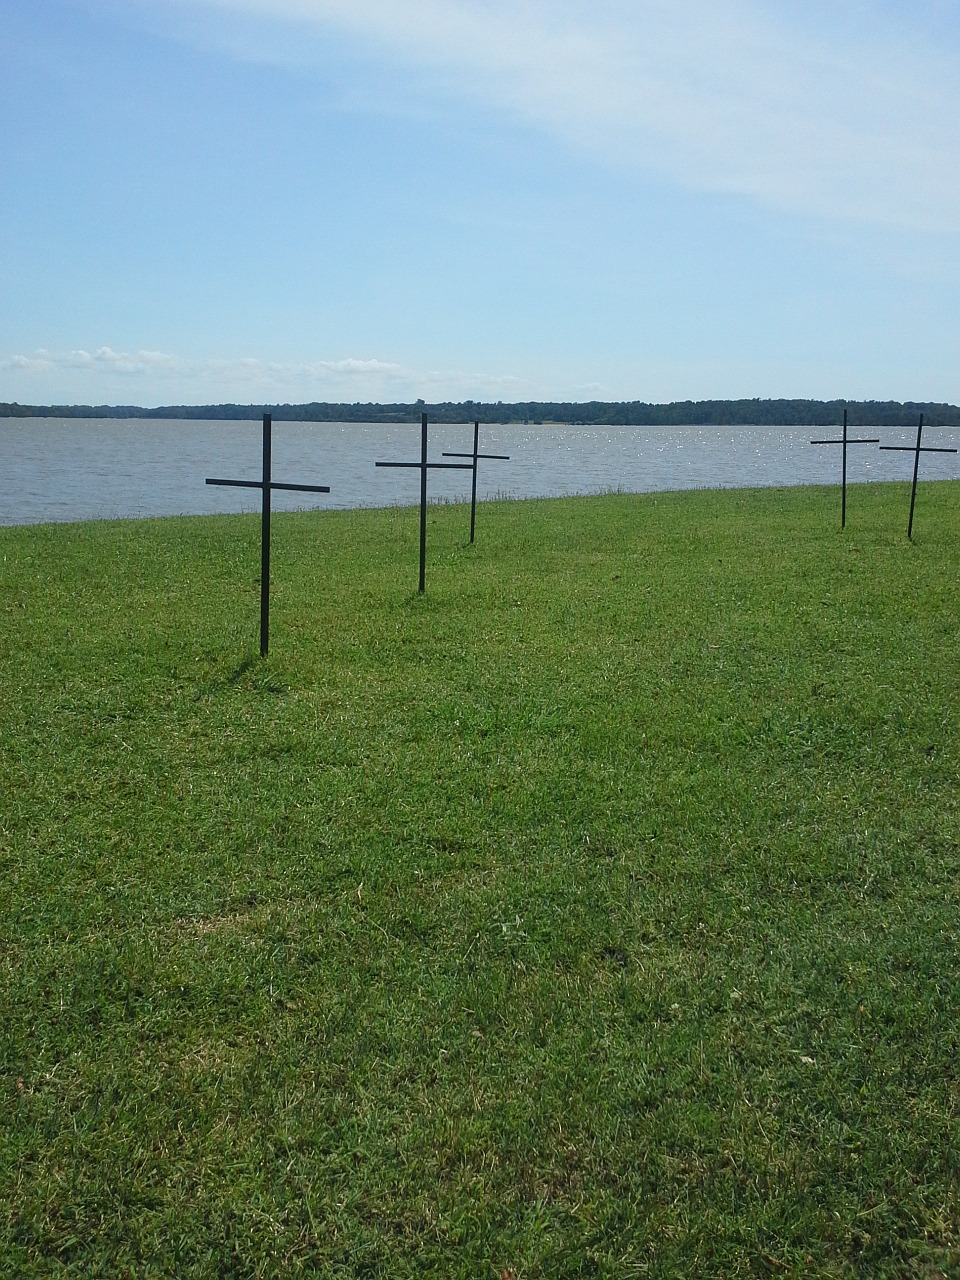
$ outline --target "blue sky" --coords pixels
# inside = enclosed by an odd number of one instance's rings
[[[4,184],[0,208],[0,400],[148,404],[338,400],[692,399],[739,396],[960,400],[960,5],[954,0],[801,0],[90,0],[4,0],[0,45]]]

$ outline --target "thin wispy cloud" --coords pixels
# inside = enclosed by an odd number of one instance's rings
[[[223,0],[153,0],[183,16],[191,10],[249,15],[308,31],[350,36],[360,56],[401,65],[421,93],[470,99],[608,162],[656,174],[695,189],[746,197],[792,213],[951,233],[960,231],[960,179],[954,157],[960,152],[960,68],[919,24],[914,28],[868,0],[839,13],[815,3],[804,8],[745,0],[598,0],[589,6],[556,0]]]

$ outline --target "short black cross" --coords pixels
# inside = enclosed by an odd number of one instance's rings
[[[206,484],[260,489],[262,494],[261,585],[260,653],[263,658],[268,653],[269,636],[270,531],[271,509],[271,490],[275,489],[307,492],[330,493],[329,486],[282,483],[271,480],[272,415],[266,412],[263,417],[262,479],[257,481],[210,478],[206,478]]]
[[[879,444],[879,438],[865,438],[849,439],[847,433],[847,409],[843,410],[843,434],[841,439],[813,440],[810,444],[821,445],[833,445],[838,444],[842,445],[842,495],[841,528],[845,528],[846,502],[847,450],[848,445],[855,444]]]
[[[472,458],[472,481],[471,504],[470,539],[471,544],[475,539],[475,526],[477,479],[477,463],[480,458],[492,460],[509,460],[509,455],[480,454],[478,450],[479,422],[474,421],[474,438],[472,454],[455,452],[444,452],[442,456],[447,457],[457,457]]]
[[[471,464],[461,463],[431,463],[427,462],[428,439],[427,413],[421,413],[421,456],[419,462],[376,462],[376,467],[411,468],[419,468],[421,473],[420,484],[420,550],[419,591],[422,595],[425,591],[426,529],[427,490],[427,471],[431,469],[471,469]]]
[[[913,452],[915,454],[908,528],[908,539],[912,540],[912,532],[920,456],[921,452],[958,453],[957,448],[925,447],[921,446],[923,423],[923,414],[921,414],[919,420],[915,446],[880,446],[881,450]]]

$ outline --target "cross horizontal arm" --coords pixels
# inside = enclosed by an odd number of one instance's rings
[[[819,440],[811,440],[810,443],[815,445],[854,444],[879,443],[879,438],[849,438],[846,440],[841,439]]]
[[[221,485],[235,487],[263,488],[263,481],[234,480],[232,479],[207,478],[205,482],[207,484]]]
[[[442,457],[460,457],[496,460],[510,460],[510,455],[476,454],[464,452],[443,451]]]
[[[330,493],[330,486],[324,486],[287,483],[270,481],[267,487],[271,489],[312,492]],[[262,481],[223,479],[216,478],[208,478],[204,483],[236,487],[258,488],[262,490],[264,486]]]
[[[880,445],[881,450],[892,451],[925,452],[958,453],[958,448],[921,446],[919,449],[915,446],[884,446]]]
[[[400,462],[375,462],[376,467],[412,468],[417,469],[472,469],[472,465],[466,464],[443,463]]]

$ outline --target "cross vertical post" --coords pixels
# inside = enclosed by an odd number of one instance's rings
[[[881,450],[890,451],[905,451],[914,453],[914,462],[908,528],[908,540],[912,540],[912,533],[919,468],[920,454],[925,452],[946,453],[958,453],[957,448],[924,446],[921,445],[924,416],[921,412],[919,419],[915,446],[880,446]]]
[[[842,445],[842,493],[841,516],[841,529],[845,529],[846,507],[847,450],[849,444],[866,444],[879,443],[879,438],[849,439],[847,432],[848,413],[845,407],[843,414],[842,438],[838,440],[813,440],[810,444],[823,445],[829,445],[838,444]]]
[[[463,457],[472,459],[471,517],[470,526],[470,539],[471,545],[475,540],[476,496],[477,489],[478,459],[509,460],[509,455],[480,454],[478,450],[479,432],[479,421],[474,421],[474,427],[473,454],[444,451],[443,456],[448,457]]]
[[[405,462],[379,461],[374,464],[378,467],[405,468],[420,468],[420,539],[419,594],[425,594],[427,480],[427,471],[433,469],[470,469],[471,464],[449,463],[428,463],[428,415],[424,411],[421,415],[421,450],[419,462]]]
[[[269,639],[269,594],[270,572],[271,496],[272,444],[272,414],[264,414],[262,428],[262,470],[261,571],[260,648],[261,657],[265,657],[268,651]]]
[[[847,424],[848,418],[847,409],[845,408],[843,414],[843,434],[842,438],[843,442],[842,453],[842,502],[841,527],[845,528],[846,502],[847,451]]]
[[[424,412],[421,416],[421,447],[420,470],[420,514],[419,583],[418,590],[422,595],[425,591],[426,529],[427,487],[427,465],[428,437],[427,416]]]
[[[216,478],[207,478],[205,484],[247,488],[259,488],[261,493],[260,657],[267,657],[269,645],[269,596],[270,574],[271,498],[271,490],[276,489],[310,492],[330,493],[330,486],[277,482],[272,480],[272,415],[264,412],[262,420],[262,478],[258,481],[252,481]]]
[[[471,484],[471,509],[470,532],[470,542],[474,543],[475,537],[476,497],[477,489],[477,468],[476,464],[478,453],[479,421],[475,421],[474,426],[473,457],[474,464],[472,469]]]
[[[914,457],[914,464],[912,482],[910,507],[908,525],[908,540],[912,540],[912,531],[915,507],[915,502],[918,478],[923,420],[923,416],[921,413],[919,421]]]

